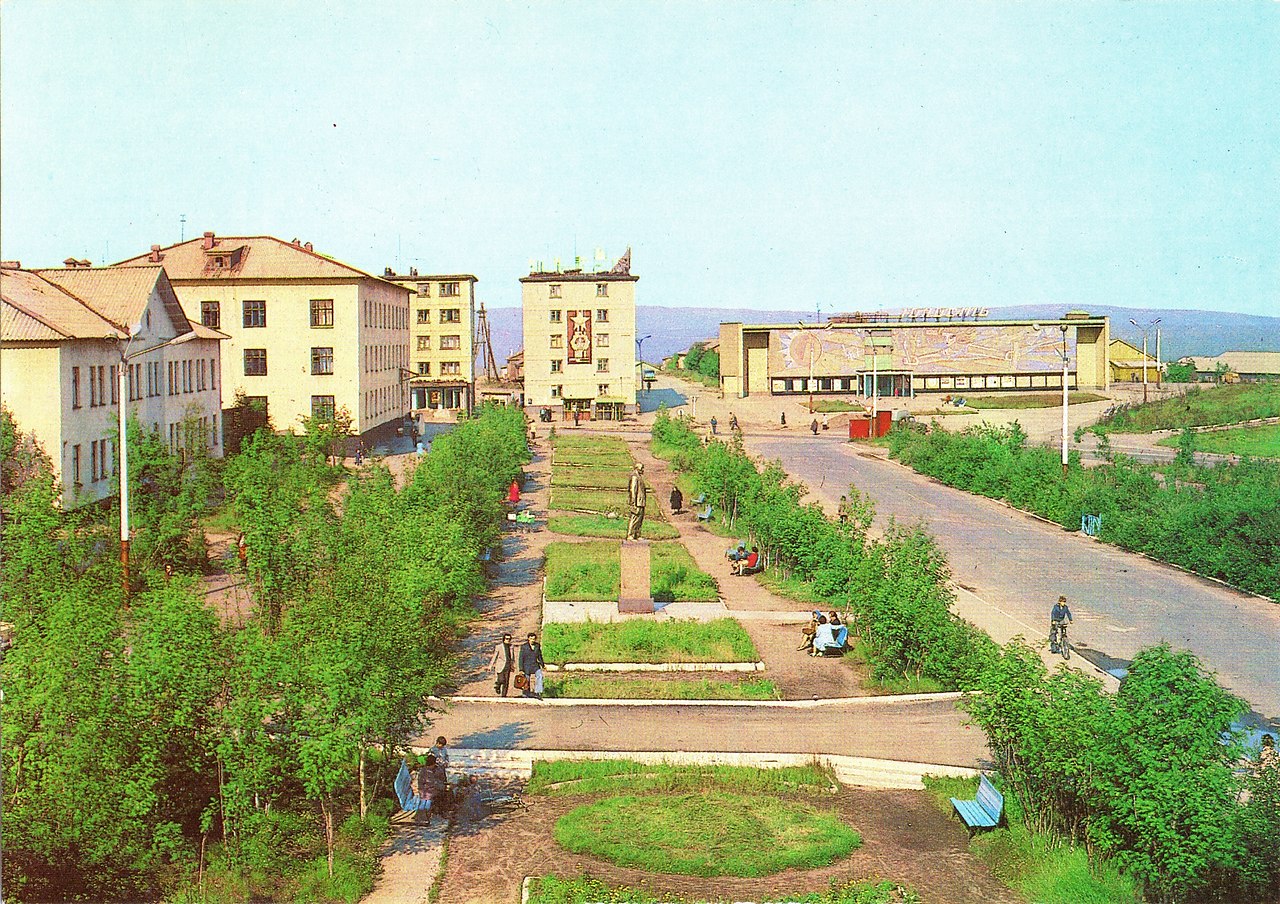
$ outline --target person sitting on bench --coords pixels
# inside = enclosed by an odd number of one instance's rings
[[[419,771],[419,797],[432,800],[432,809],[442,813],[447,812],[449,805],[449,789],[447,775],[444,766],[433,753],[428,753]]]
[[[751,551],[745,558],[738,561],[736,573],[740,576],[756,573],[761,570],[759,566],[760,556],[759,558],[758,548],[753,547]]]
[[[812,652],[814,640],[819,624],[823,621],[823,617],[818,610],[813,610],[811,619],[802,630],[802,644],[796,651]]]
[[[726,549],[725,556],[731,563],[735,563],[747,557],[747,545],[745,540],[740,540],[736,547]]]
[[[825,616],[821,616],[813,641],[811,656],[820,656],[825,654],[828,649],[837,649],[841,646],[836,641],[835,631],[837,626],[833,626]]]

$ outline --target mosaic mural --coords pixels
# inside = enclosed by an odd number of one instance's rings
[[[774,330],[770,332],[769,367],[770,377],[845,376],[871,371],[873,338],[878,356],[877,368],[925,375],[1022,374],[1049,373],[1061,371],[1062,332],[1055,324],[1036,329],[1028,325],[987,325],[968,323],[942,323],[920,327],[848,328]],[[1067,348],[1073,370],[1076,359],[1074,331],[1067,332]]]

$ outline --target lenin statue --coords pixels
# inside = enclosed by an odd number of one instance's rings
[[[629,479],[628,488],[629,521],[627,535],[627,540],[640,540],[645,511],[647,486],[643,476],[643,464],[637,463]]]

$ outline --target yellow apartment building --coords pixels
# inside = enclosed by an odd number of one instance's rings
[[[538,268],[522,279],[523,373],[526,406],[549,407],[560,417],[571,418],[576,410],[583,417],[618,420],[627,411],[635,411],[637,384],[635,344],[636,328],[635,275],[630,273],[630,249],[610,269],[591,273],[580,269],[544,271]]]
[[[388,267],[383,278],[405,288],[410,292],[410,369],[416,375],[409,381],[409,406],[413,413],[435,419],[456,419],[458,414],[470,411],[476,400],[475,366],[476,276],[467,274],[419,275],[415,268],[406,275],[396,274]]]
[[[316,252],[311,244],[265,236],[219,236],[207,231],[200,237],[168,247],[153,246],[150,253],[122,262],[126,265],[164,265],[187,317],[226,334],[221,371],[224,405],[232,405],[238,392],[264,405],[276,430],[298,430],[304,417],[326,418],[344,407],[353,417],[353,431],[372,441],[399,427],[408,411],[407,375],[409,366],[409,292],[403,287]]]
[[[69,260],[67,269],[23,270],[13,261],[0,268],[0,293],[3,303],[0,325],[0,396],[22,430],[33,435],[49,455],[62,486],[64,507],[72,508],[110,497],[119,462],[114,438],[119,433],[120,369],[124,355],[125,402],[134,418],[166,439],[172,451],[202,446],[214,457],[222,456],[220,347],[226,336],[187,319],[162,266],[92,268],[85,262]]]

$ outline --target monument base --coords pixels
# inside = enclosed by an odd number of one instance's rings
[[[621,545],[621,585],[618,606],[619,613],[632,614],[653,614],[655,610],[651,594],[651,555],[650,540],[624,540]]]

